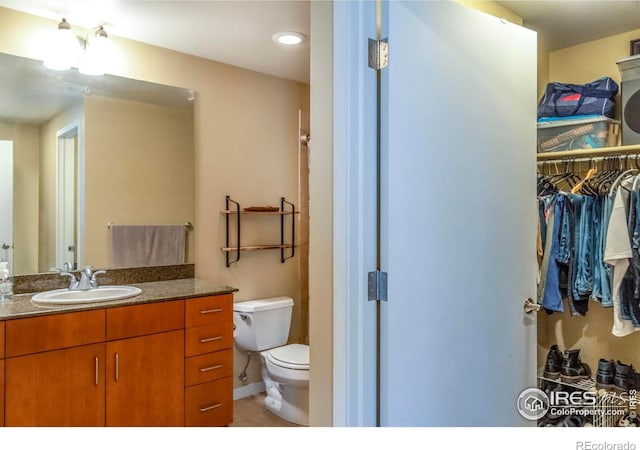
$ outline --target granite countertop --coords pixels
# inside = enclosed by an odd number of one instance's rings
[[[126,299],[104,302],[79,304],[75,305],[37,305],[31,301],[31,297],[36,294],[22,294],[16,295],[10,300],[0,302],[0,320],[8,320],[29,317],[112,307],[134,305],[154,302],[192,298],[210,295],[216,295],[236,292],[238,290],[229,286],[218,285],[192,278],[174,280],[138,283],[128,283],[128,285],[135,286],[142,290],[141,294]]]

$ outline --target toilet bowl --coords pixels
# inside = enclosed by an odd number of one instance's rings
[[[262,377],[265,384],[266,395],[265,404],[267,408],[285,420],[302,425],[308,425],[309,367],[309,347],[301,344],[292,344],[261,352],[262,368]]]
[[[261,357],[261,373],[266,392],[265,404],[269,410],[283,419],[301,425],[308,425],[309,357],[309,346],[301,344],[286,344],[289,332],[293,299],[286,297],[267,298],[234,303],[234,341],[240,350],[259,352]]]

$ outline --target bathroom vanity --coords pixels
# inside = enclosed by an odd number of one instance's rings
[[[15,426],[222,426],[232,423],[233,413],[233,325],[232,320],[233,288],[213,285],[193,278],[137,284],[143,294],[128,299],[99,303],[44,308],[31,303],[31,295],[19,295],[0,305],[0,403],[0,424]]]

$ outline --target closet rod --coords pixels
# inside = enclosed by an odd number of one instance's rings
[[[538,162],[542,161],[557,160],[578,157],[597,157],[612,156],[632,154],[640,154],[640,145],[636,145],[632,145],[615,147],[607,147],[595,149],[581,149],[565,151],[538,153],[537,158]]]
[[[613,155],[607,156],[596,156],[588,157],[572,158],[568,157],[555,159],[546,159],[541,161],[537,161],[537,165],[540,166],[547,164],[548,165],[561,164],[566,162],[587,163],[595,163],[603,161],[609,158],[614,158],[618,156],[624,161],[627,156],[633,156],[635,155],[638,159],[639,164],[640,162],[640,151],[635,153]],[[634,162],[636,158],[629,158],[630,161]]]

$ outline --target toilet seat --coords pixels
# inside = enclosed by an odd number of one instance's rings
[[[266,351],[266,358],[270,363],[280,367],[296,370],[309,370],[309,346],[300,344],[292,344]]]

